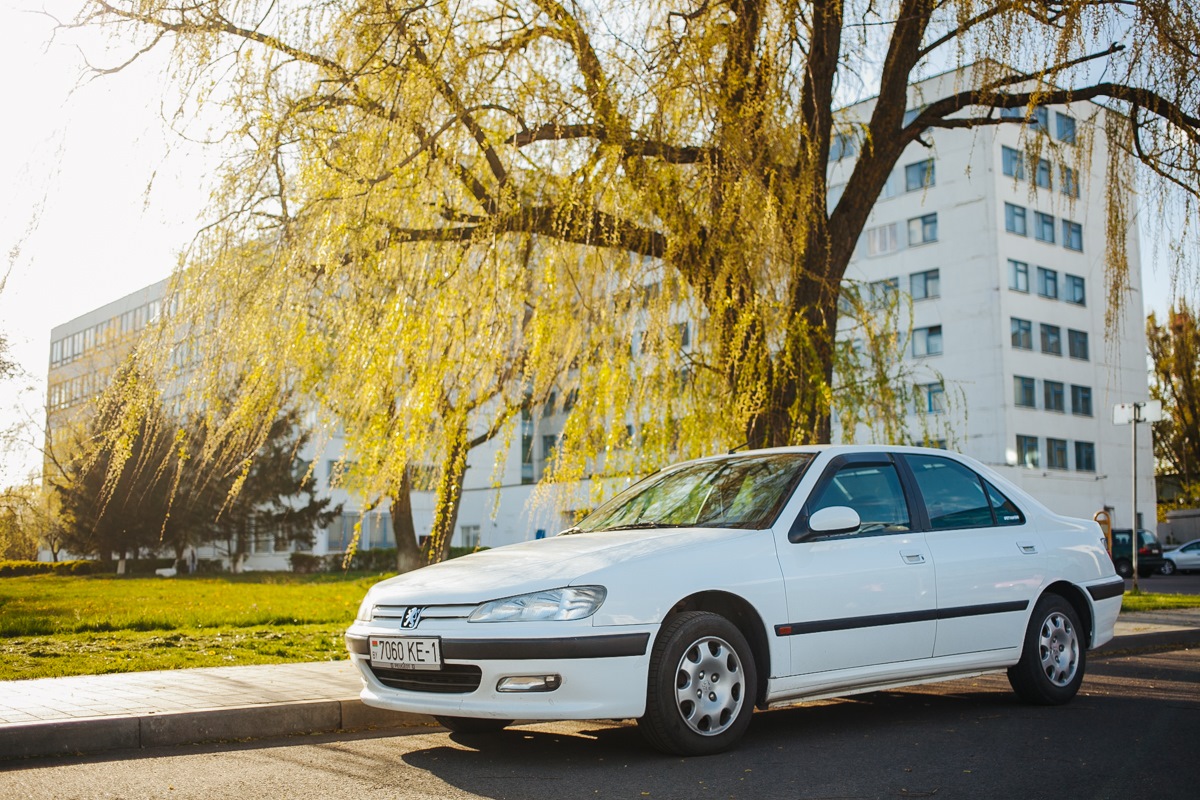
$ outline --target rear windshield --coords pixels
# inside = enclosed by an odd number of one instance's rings
[[[652,475],[606,503],[582,521],[575,531],[597,531],[637,528],[696,527],[762,529],[772,525],[814,456],[807,453],[774,453],[766,455],[732,456],[724,459],[681,465]]]

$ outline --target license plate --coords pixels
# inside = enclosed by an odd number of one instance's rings
[[[382,637],[372,636],[370,640],[370,658],[372,665],[389,668],[423,670],[436,670],[441,668],[440,638],[392,637]]]

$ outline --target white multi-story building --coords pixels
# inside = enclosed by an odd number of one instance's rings
[[[901,157],[867,224],[846,278],[878,295],[899,292],[905,371],[918,385],[920,400],[907,418],[912,436],[965,452],[987,463],[1059,512],[1085,517],[1109,508],[1118,528],[1132,524],[1133,458],[1130,427],[1112,424],[1113,405],[1147,400],[1146,348],[1136,214],[1129,198],[1126,238],[1130,288],[1112,328],[1106,327],[1111,307],[1106,276],[1106,109],[1089,101],[1037,110],[1034,125],[1013,124],[928,132]],[[454,542],[458,546],[495,546],[552,534],[572,523],[572,513],[552,503],[536,503],[535,486],[554,450],[564,417],[554,414],[525,416],[510,441],[497,439],[471,452]],[[135,314],[155,312],[165,284],[158,284],[54,329],[50,373],[51,420],[58,406],[86,396],[87,369],[67,366],[102,340],[103,325],[140,327]],[[360,513],[356,499],[329,485],[342,454],[336,438],[315,454],[318,489],[345,503],[345,514],[317,535],[314,553],[339,552],[346,547]],[[1155,519],[1153,464],[1148,426],[1141,426],[1137,457],[1138,515],[1151,528]],[[835,203],[854,164],[854,138],[838,137],[829,178],[831,199]],[[364,519],[364,547],[393,546],[387,511],[375,510]],[[955,77],[952,72],[911,87],[913,109]],[[282,568],[286,558],[265,541],[247,566]],[[432,498],[423,493],[413,499],[417,532],[431,528]],[[844,110],[846,120],[865,119],[874,105],[869,101]],[[498,447],[509,448],[501,470],[494,469]]]

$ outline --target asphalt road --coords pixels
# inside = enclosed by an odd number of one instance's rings
[[[1067,707],[1040,708],[1023,705],[1009,692],[1005,677],[996,675],[758,713],[742,746],[729,754],[691,759],[663,757],[647,749],[631,723],[556,723],[522,726],[484,739],[453,736],[434,726],[401,734],[303,737],[272,741],[115,753],[103,758],[34,761],[0,766],[0,798],[399,798],[479,798],[539,800],[582,798],[917,798],[1194,798],[1200,778],[1193,744],[1200,740],[1200,650],[1093,657],[1082,693]]]
[[[1154,575],[1139,579],[1139,587],[1146,592],[1176,594],[1191,594],[1200,595],[1200,572],[1184,574],[1175,574],[1170,576]],[[1126,588],[1128,592],[1132,587],[1132,580],[1126,580]]]

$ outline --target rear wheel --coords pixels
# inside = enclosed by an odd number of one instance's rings
[[[1086,645],[1075,609],[1061,595],[1047,594],[1038,599],[1026,633],[1022,654],[1018,663],[1008,669],[1008,678],[1016,694],[1027,702],[1042,705],[1055,705],[1068,702],[1075,696],[1084,676],[1086,659]]]
[[[1132,565],[1130,561],[1124,558],[1115,560],[1114,565],[1116,572],[1120,577],[1128,579],[1133,575]]]
[[[657,749],[675,755],[708,755],[728,749],[739,741],[749,724],[753,711],[756,682],[756,668],[749,645],[740,631],[724,617],[710,612],[686,612],[668,620],[655,643],[651,656],[648,680],[646,715],[637,721],[645,738]]]
[[[512,723],[512,720],[467,717],[435,716],[434,718],[438,723],[452,732],[466,734],[475,734],[492,733],[500,731]]]

